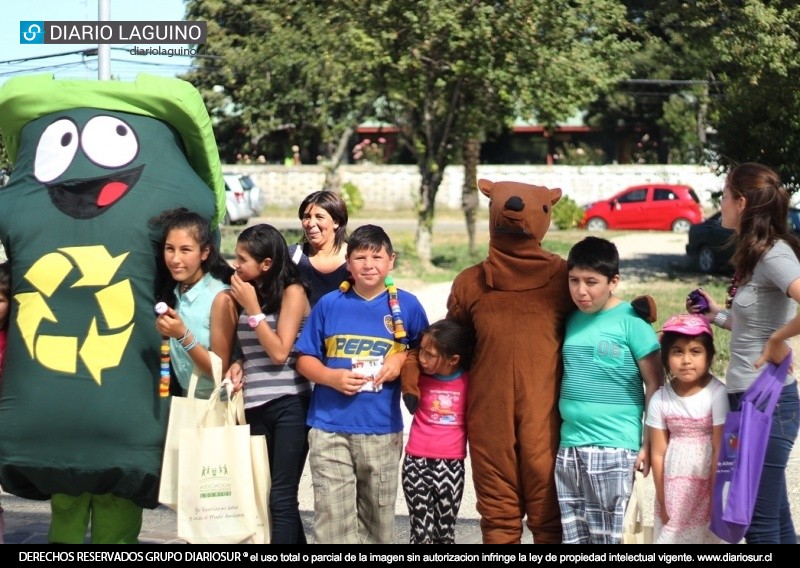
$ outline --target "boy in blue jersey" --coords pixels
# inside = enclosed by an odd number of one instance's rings
[[[643,433],[642,421],[649,400],[663,382],[658,339],[650,324],[638,316],[630,304],[614,296],[619,280],[619,256],[615,245],[606,239],[587,237],[572,247],[567,259],[570,294],[578,309],[569,316],[562,349],[564,368],[559,404],[562,424],[555,469],[555,478],[563,530],[563,543],[617,544],[621,542],[624,512],[631,490],[634,471],[640,468],[646,476],[649,472],[649,444]]]
[[[314,533],[316,543],[390,543],[394,542],[395,506],[403,441],[403,423],[400,405],[400,386],[398,378],[409,347],[417,347],[421,332],[429,325],[424,309],[416,297],[395,287],[388,274],[393,268],[395,256],[390,239],[380,226],[366,225],[355,229],[348,240],[347,266],[353,280],[322,297],[314,307],[297,342],[299,372],[315,384],[308,416],[309,434],[309,460],[315,495]]]

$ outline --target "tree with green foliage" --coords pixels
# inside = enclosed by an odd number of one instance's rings
[[[731,166],[746,161],[759,161],[777,169],[791,191],[797,191],[800,166],[800,100],[795,82],[800,68],[800,7],[795,0],[625,0],[632,39],[643,47],[631,60],[633,68],[630,78],[591,105],[589,124],[599,128],[628,132],[632,138],[632,146],[646,135],[652,140],[665,139],[668,148],[659,150],[661,161],[719,164],[721,173]]]
[[[791,191],[797,191],[800,177],[800,92],[797,88],[797,78],[800,73],[800,5],[794,0],[773,1],[743,0],[725,5],[720,16],[726,23],[721,33],[711,38],[719,63],[718,78],[723,86],[723,96],[716,100],[711,112],[717,129],[716,142],[721,162],[728,167],[745,161],[758,161],[778,170]]]
[[[709,40],[720,28],[721,24],[714,12],[715,6],[724,2],[703,0],[688,2],[681,0],[624,0],[628,18],[627,37],[642,47],[630,59],[631,69],[630,76],[588,106],[587,124],[600,130],[615,133],[620,140],[612,151],[622,163],[701,163],[704,158],[708,101],[716,92],[708,87],[715,85],[714,72],[715,53]]]
[[[358,123],[371,115],[378,95],[373,88],[378,59],[374,43],[361,29],[349,23],[349,5],[342,2],[319,3],[307,0],[289,2],[272,0],[188,0],[187,19],[207,20],[208,33],[204,56],[196,61],[197,69],[184,77],[201,90],[214,120],[216,132],[225,134],[220,139],[221,152],[229,159],[243,148],[251,154],[262,153],[267,136],[279,132],[287,133],[285,153],[295,143],[315,157],[319,154],[327,158],[326,168],[333,178],[336,168],[346,156],[347,144]],[[225,143],[233,140],[232,147]]]
[[[399,126],[399,141],[413,157],[420,171],[417,249],[422,259],[429,260],[435,199],[446,166],[455,162],[463,144],[518,118],[537,118],[541,124],[554,125],[590,101],[624,75],[627,57],[635,47],[617,34],[625,28],[625,9],[615,0],[527,0],[487,3],[476,0],[421,0],[413,3],[371,0],[315,2],[304,0],[288,3],[271,0],[191,0],[187,3],[188,17],[209,21],[207,52],[223,59],[203,61],[190,79],[206,90],[224,94],[211,111],[218,117],[230,116],[232,108],[253,142],[290,121],[297,135],[310,138],[316,133],[330,148],[333,163],[341,154],[341,141],[361,119],[372,118]]]
[[[703,153],[705,136],[701,129],[706,129],[703,121],[698,119],[698,112],[701,117],[705,107],[700,106],[696,98],[685,92],[681,94],[673,94],[662,104],[662,116],[655,122],[660,126],[663,133],[663,139],[667,145],[666,163],[685,164],[700,163],[703,159]]]
[[[423,260],[429,259],[436,197],[446,166],[455,162],[465,143],[518,118],[537,118],[539,122],[551,127],[586,104],[624,75],[626,57],[635,46],[619,38],[616,31],[624,28],[625,11],[619,1],[548,2],[526,1],[489,3],[458,0],[429,0],[417,2],[413,8],[398,2],[352,2],[354,19],[379,45],[382,56],[377,86],[388,102],[381,111],[381,119],[399,126],[402,143],[414,158],[422,178],[419,193],[418,228],[416,236],[417,251]]]

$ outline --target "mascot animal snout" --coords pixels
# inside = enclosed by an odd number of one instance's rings
[[[525,206],[524,201],[518,196],[512,196],[506,201],[505,206],[506,209],[517,212],[521,212]]]
[[[552,206],[560,200],[562,193],[561,188],[550,188],[517,182],[494,182],[481,178],[478,182],[479,190],[491,200],[489,217],[492,236],[492,247],[516,257],[538,256],[541,250],[540,245],[544,236],[550,227],[552,212]],[[523,244],[520,239],[527,240],[529,244]]]

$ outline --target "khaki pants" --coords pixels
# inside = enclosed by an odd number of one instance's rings
[[[343,434],[332,433],[313,428],[309,431],[309,462],[314,489],[315,505],[314,526],[315,542],[319,544],[385,544],[394,542],[395,522],[395,507],[399,477],[399,464],[402,451],[403,432],[379,435]]]

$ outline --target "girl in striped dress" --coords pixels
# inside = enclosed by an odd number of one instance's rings
[[[295,341],[310,311],[307,286],[301,278],[298,267],[289,259],[286,241],[275,228],[265,223],[246,228],[238,237],[233,265],[236,271],[231,280],[231,292],[242,309],[236,330],[244,358],[232,365],[229,374],[237,390],[244,388],[245,417],[253,435],[266,435],[272,481],[269,502],[272,524],[271,544],[305,544],[306,540],[299,512],[298,489],[308,450],[306,421],[312,386],[296,369]]]
[[[726,415],[729,407],[724,384],[710,373],[710,368],[715,352],[711,327],[702,315],[685,313],[668,318],[661,331],[661,359],[670,380],[652,396],[648,410],[646,423],[649,429],[651,464],[656,492],[654,511],[654,544],[718,544],[723,542],[709,530],[714,478]]]

